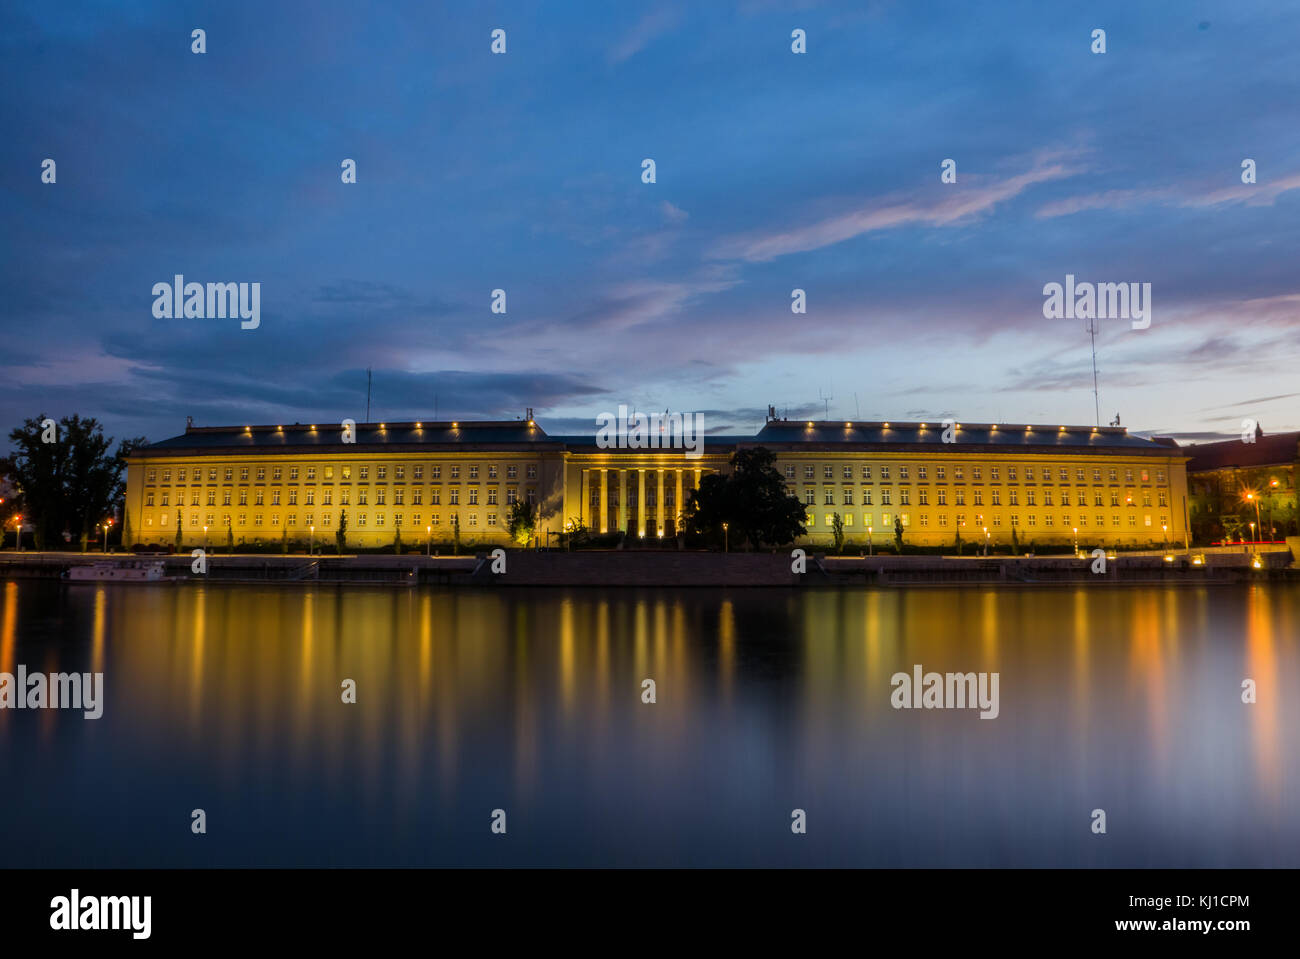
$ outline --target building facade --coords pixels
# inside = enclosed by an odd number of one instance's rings
[[[739,447],[768,447],[791,493],[806,506],[808,544],[830,543],[837,514],[850,546],[892,542],[898,525],[907,544],[929,546],[964,543],[1023,544],[1184,545],[1187,529],[1186,457],[1173,441],[1131,436],[1125,428],[857,422],[800,422],[772,419],[754,436],[707,437],[697,458],[677,449],[598,447],[594,437],[549,436],[533,420],[359,424],[353,428],[309,425],[196,428],[133,453],[128,462],[124,535],[128,545],[144,543],[202,545],[332,542],[342,521],[351,546],[376,547],[401,542],[413,548],[459,539],[466,544],[506,544],[509,507],[520,499],[535,505],[540,546],[578,521],[594,533],[623,532],[632,542],[674,538],[686,499],[709,472],[725,472]]]
[[[1267,435],[1257,428],[1252,441],[1239,439],[1186,447],[1191,527],[1198,542],[1278,539],[1288,535],[1300,535],[1300,517],[1297,510],[1296,475],[1300,460],[1300,431]]]

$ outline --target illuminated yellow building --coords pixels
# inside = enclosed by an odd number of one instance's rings
[[[990,542],[1050,543],[1183,545],[1186,534],[1186,458],[1173,440],[1139,438],[1122,427],[795,421],[773,419],[756,436],[707,437],[697,459],[678,449],[599,448],[594,437],[549,436],[531,420],[275,426],[198,428],[133,453],[128,464],[126,515],[128,543],[172,543],[179,527],[183,545],[332,542],[344,514],[350,546],[392,546],[398,534],[409,549],[452,540],[455,525],[464,543],[506,543],[509,506],[520,499],[537,507],[537,542],[544,546],[576,520],[594,533],[624,531],[632,541],[674,537],[682,506],[705,473],[726,471],[735,449],[761,446],[772,450],[789,489],[807,507],[807,543],[828,543],[837,513],[849,544],[890,543],[900,522],[906,544],[926,546]]]

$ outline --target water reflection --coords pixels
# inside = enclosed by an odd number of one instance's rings
[[[1299,865],[1300,814],[1282,801],[1300,785],[1296,761],[1300,591],[1271,587],[1204,589],[685,591],[514,590],[501,592],[310,588],[74,586],[9,580],[0,591],[0,668],[104,671],[107,685],[105,718],[91,723],[68,713],[0,710],[0,765],[32,772],[0,795],[0,839],[10,864],[98,865],[281,864],[1153,865]],[[890,709],[890,675],[919,665],[938,672],[995,671],[1001,675],[1001,717],[983,722],[974,711]],[[171,824],[197,805],[225,825],[222,842],[197,846]],[[1088,829],[1088,811],[1100,805],[1123,826],[1099,844]],[[510,844],[490,842],[488,814],[498,806],[509,811]],[[790,844],[789,811],[808,809],[810,834]],[[1240,703],[1241,679],[1256,680],[1258,703]],[[357,704],[342,703],[342,683],[356,681]],[[644,679],[655,680],[657,703],[642,703]]]

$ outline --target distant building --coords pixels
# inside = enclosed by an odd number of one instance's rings
[[[1253,443],[1236,439],[1186,447],[1191,527],[1197,540],[1252,539],[1250,523],[1257,522],[1264,540],[1300,533],[1297,511],[1296,480],[1297,466],[1300,462],[1300,432],[1267,435],[1257,428]]]
[[[536,504],[539,543],[578,520],[594,533],[624,531],[632,541],[674,537],[682,507],[705,473],[726,471],[736,448],[762,446],[772,450],[790,491],[807,507],[807,543],[827,544],[838,513],[850,545],[891,542],[898,521],[908,544],[1009,543],[1015,530],[1020,543],[1069,543],[1077,533],[1079,545],[1183,544],[1186,530],[1186,456],[1172,440],[1136,437],[1122,427],[988,424],[953,424],[946,443],[942,424],[796,421],[773,419],[755,436],[706,437],[701,457],[688,460],[681,450],[599,448],[594,437],[550,436],[530,420],[359,424],[348,444],[339,425],[188,427],[184,434],[137,451],[129,458],[125,524],[129,543],[174,541],[178,520],[184,545],[263,542],[331,540],[345,511],[349,544],[372,547],[393,544],[397,530],[410,548],[450,541],[455,523],[464,543],[505,543],[508,508],[519,499]]]

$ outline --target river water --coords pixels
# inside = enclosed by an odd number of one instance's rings
[[[0,709],[0,866],[380,865],[847,866],[1300,866],[1300,590],[1289,586],[720,590],[515,589],[485,590],[168,585],[142,586],[10,581],[0,584],[0,672],[103,672],[102,718],[56,709]],[[984,720],[977,709],[893,709],[891,676],[923,671],[998,673],[998,716]],[[205,811],[206,834],[191,831],[193,810]],[[1254,681],[1256,703],[1243,703],[1243,680]],[[793,810],[803,810],[806,833],[792,832]],[[355,682],[356,704],[342,702],[345,680]],[[643,703],[643,680],[653,679],[655,703]],[[1106,833],[1093,832],[1103,809]]]

